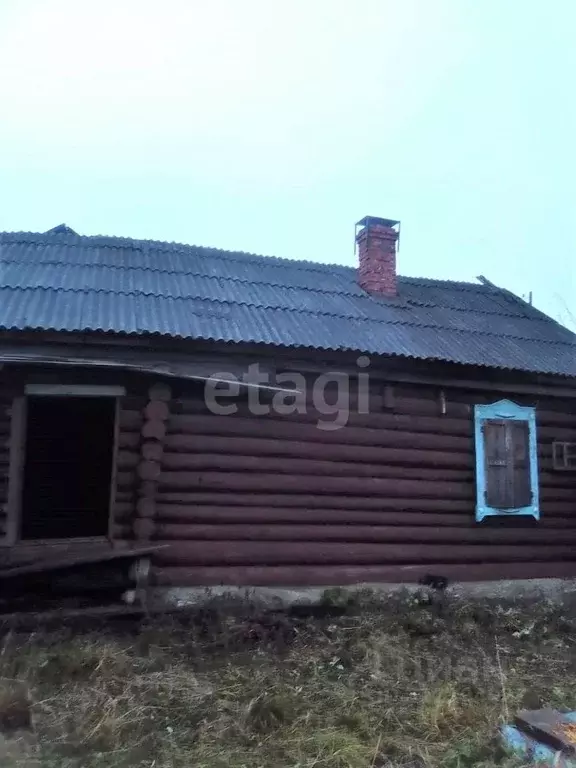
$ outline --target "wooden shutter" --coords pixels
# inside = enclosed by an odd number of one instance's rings
[[[495,508],[512,508],[508,478],[509,473],[506,446],[506,421],[490,420],[483,423],[485,463],[485,501],[487,506]]]
[[[532,504],[532,495],[530,469],[530,458],[529,427],[528,422],[515,420],[508,423],[509,441],[511,454],[512,492],[513,508],[521,508]]]
[[[529,425],[527,421],[509,420],[486,420],[483,425],[485,461],[485,502],[487,506],[499,509],[514,509],[529,506],[532,502],[529,444]]]

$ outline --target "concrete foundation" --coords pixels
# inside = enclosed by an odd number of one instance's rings
[[[343,587],[333,586],[307,587],[238,587],[234,586],[153,588],[150,597],[152,606],[199,607],[217,599],[224,603],[228,600],[236,604],[241,601],[257,604],[267,609],[281,609],[296,605],[313,605],[330,600],[336,602],[347,597],[369,595],[371,600],[375,599],[384,601],[391,596],[422,591],[423,587],[413,584],[367,584]],[[534,579],[487,582],[461,582],[450,585],[445,594],[452,598],[491,599],[510,601],[542,599],[560,603],[576,593],[576,579]]]

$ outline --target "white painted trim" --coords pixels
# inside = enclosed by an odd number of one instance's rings
[[[116,397],[125,396],[126,392],[125,387],[119,386],[79,385],[41,384],[27,384],[25,387],[25,394],[35,396],[62,396],[91,397],[89,396]]]

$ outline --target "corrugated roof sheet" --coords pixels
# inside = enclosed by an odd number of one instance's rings
[[[576,376],[576,336],[512,294],[489,285],[400,277],[398,298],[368,296],[358,285],[355,268],[287,260],[185,245],[107,237],[84,237],[67,230],[41,234],[23,233],[0,233],[0,329],[18,330],[95,331],[268,344],[405,356],[536,372]]]

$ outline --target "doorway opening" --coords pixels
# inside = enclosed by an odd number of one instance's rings
[[[116,402],[114,397],[64,396],[42,396],[27,396],[27,409],[20,535],[22,540],[103,537],[108,536],[115,432]]]

